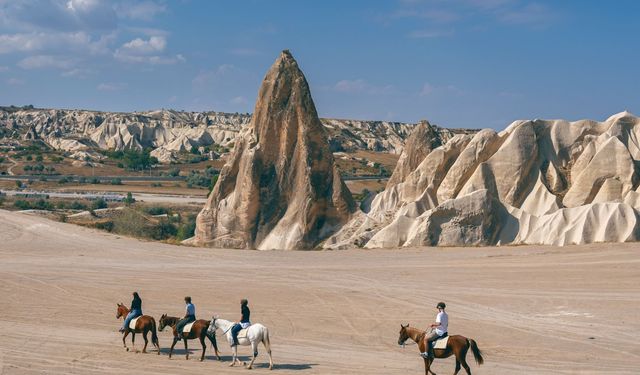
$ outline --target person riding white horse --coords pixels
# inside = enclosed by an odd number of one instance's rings
[[[239,332],[243,329],[247,329],[251,325],[250,318],[250,310],[248,306],[248,299],[241,299],[241,317],[240,322],[233,326],[231,330],[233,341],[233,346],[238,346],[238,341],[237,337]],[[257,356],[257,353],[254,353],[254,356]]]
[[[273,362],[270,344],[269,331],[264,325],[258,323],[252,324],[247,328],[246,335],[237,338],[238,346],[235,343],[231,330],[237,323],[229,321],[214,316],[209,326],[208,331],[208,335],[214,335],[217,329],[221,329],[233,351],[233,359],[230,366],[233,366],[239,362],[237,358],[237,349],[239,345],[246,346],[251,345],[253,356],[251,361],[247,368],[251,369],[258,354],[257,347],[260,342],[262,342],[269,357],[269,369],[273,369]]]

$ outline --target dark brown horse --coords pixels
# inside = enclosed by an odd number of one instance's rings
[[[451,335],[449,338],[445,349],[434,349],[434,358],[447,358],[455,354],[456,364],[454,375],[457,375],[460,370],[461,366],[465,369],[468,375],[472,375],[466,360],[466,354],[470,348],[477,363],[481,365],[484,361],[482,354],[474,340],[460,335]],[[425,340],[426,332],[409,326],[408,324],[405,326],[401,324],[401,329],[399,335],[398,344],[403,345],[409,338],[416,342],[421,353],[426,352],[426,342]],[[424,359],[425,367],[425,374],[428,375],[430,371],[434,375],[436,374],[430,368],[433,359]]]
[[[186,359],[189,360],[189,354],[187,340],[194,339],[199,339],[202,346],[202,353],[200,361],[204,360],[206,348],[205,337],[209,339],[214,349],[217,359],[221,360],[218,350],[217,343],[215,335],[210,335],[207,333],[210,323],[209,321],[200,319],[195,321],[189,333],[182,335],[184,342],[186,355]],[[164,313],[159,320],[159,331],[163,331],[164,327],[171,327],[174,335],[173,342],[170,349],[169,358],[171,358],[173,350],[178,340],[176,325],[180,320],[180,318],[168,316]]]
[[[148,332],[151,332],[151,339],[152,343],[157,349],[160,355],[160,350],[158,338],[156,331],[156,323],[154,318],[143,314],[136,322],[134,330],[129,327],[125,327],[125,329],[122,341],[126,350],[129,351],[129,349],[126,345],[126,338],[130,332],[132,336],[132,346],[135,351],[135,333],[142,333],[145,344],[142,352],[146,354],[146,350],[148,342],[147,336]],[[126,318],[130,310],[120,302],[117,306],[117,312],[116,319]]]

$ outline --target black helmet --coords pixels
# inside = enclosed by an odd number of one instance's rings
[[[446,308],[446,304],[444,302],[440,302],[437,304],[437,308],[440,309],[444,309]]]

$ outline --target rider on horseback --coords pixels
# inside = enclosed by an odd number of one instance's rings
[[[238,334],[242,329],[246,329],[251,325],[250,320],[250,310],[248,306],[248,301],[245,299],[241,299],[241,314],[242,314],[240,322],[232,327],[231,331],[234,342],[232,346],[238,345]]]
[[[446,306],[444,302],[439,302],[437,305],[438,312],[435,323],[431,324],[429,328],[432,328],[431,332],[427,333],[425,337],[427,350],[426,352],[420,354],[425,358],[429,358],[433,359],[434,355],[432,346],[432,342],[438,339],[447,335],[448,331],[448,316],[445,310]]]
[[[191,297],[187,296],[184,300],[186,304],[186,313],[183,319],[180,320],[176,325],[177,336],[175,337],[179,340],[181,340],[184,327],[189,323],[196,321],[195,314],[195,305],[193,305],[191,301]]]
[[[143,315],[142,312],[142,301],[137,292],[133,292],[133,298],[131,303],[130,310],[124,321],[123,325],[120,329],[119,332],[123,333],[128,328],[131,321],[135,318]]]

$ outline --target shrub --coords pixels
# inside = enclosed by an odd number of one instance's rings
[[[32,155],[27,155],[26,160],[28,161],[32,161],[33,159]]]
[[[152,182],[151,187],[160,187],[164,186],[160,183],[156,182],[154,183],[153,184]]]
[[[78,201],[73,201],[69,207],[74,210],[87,210],[87,206],[84,204]]]
[[[95,228],[108,231],[108,232],[112,232],[114,227],[114,225],[113,221],[107,221],[103,222],[99,222],[95,223]]]
[[[185,223],[179,226],[176,235],[176,240],[182,241],[191,237],[195,234],[196,220],[196,215],[190,215]]]
[[[169,169],[167,173],[168,176],[175,177],[179,176],[180,172],[179,168],[174,168],[176,167]]]
[[[96,177],[94,177],[89,180],[90,185],[91,184],[100,184],[100,180]]]
[[[0,157],[0,163],[2,163],[6,160],[5,157]]]
[[[54,208],[53,204],[52,204],[48,201],[43,199],[39,199],[31,206],[35,209],[42,210],[53,210]]]
[[[37,155],[35,159],[36,162],[43,162],[43,156],[41,155]]]
[[[98,198],[98,199],[92,201],[91,206],[91,210],[102,209],[107,208],[108,206],[107,202],[102,198]]]
[[[15,200],[13,204],[15,207],[21,210],[26,210],[31,209],[31,205],[28,201],[24,200]]]
[[[125,199],[124,198],[124,203],[128,206],[134,203],[135,203],[135,197],[134,199],[131,192],[127,192],[127,195]]]
[[[111,180],[111,185],[122,185],[122,180],[119,178],[115,178]]]
[[[15,184],[18,189],[20,189],[24,186],[23,185],[22,181],[18,180],[17,181],[16,179]]]
[[[159,215],[168,214],[169,212],[170,211],[166,208],[161,206],[152,206],[144,209],[145,212],[150,215]]]
[[[87,181],[86,177],[82,176],[80,178],[79,176],[78,182],[82,184],[86,183]]]

